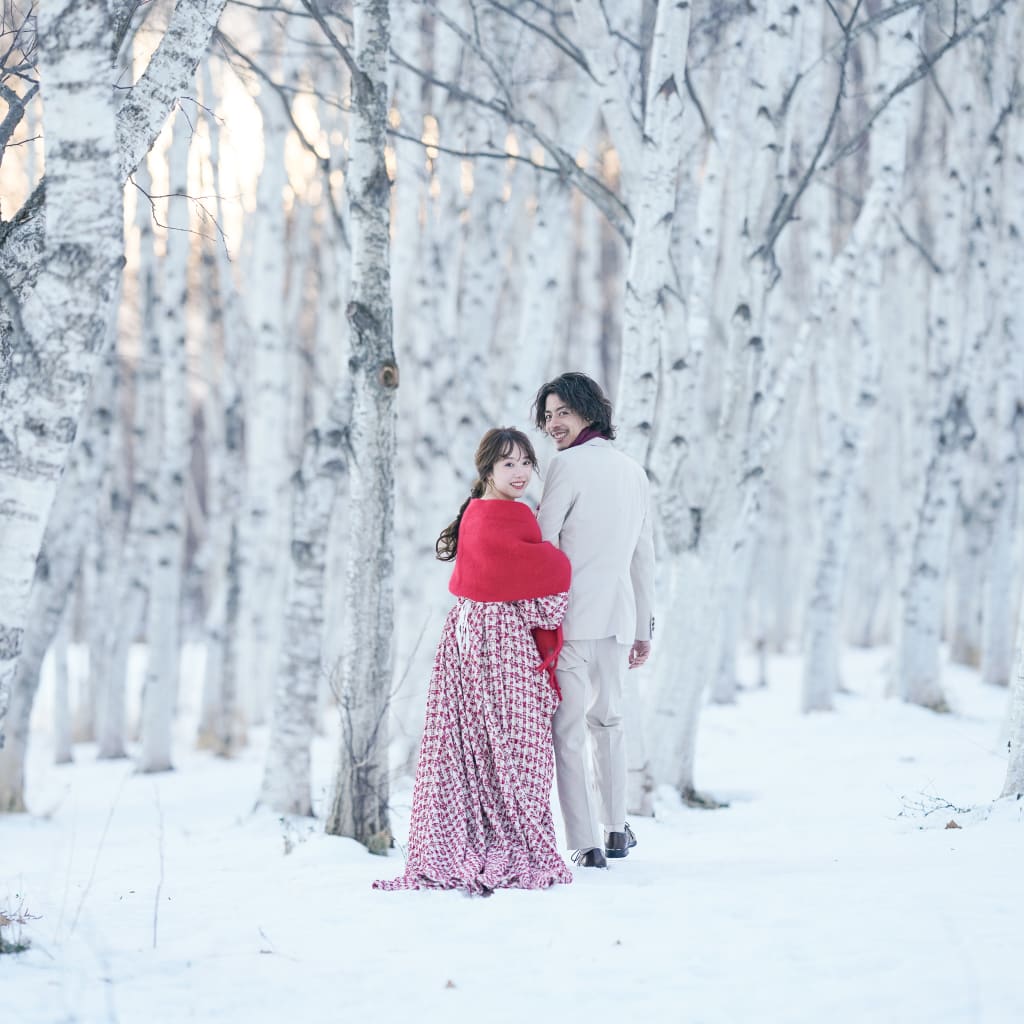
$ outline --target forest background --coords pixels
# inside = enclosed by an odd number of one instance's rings
[[[659,783],[696,805],[716,804],[695,782],[696,732],[705,700],[737,701],[737,652],[801,652],[801,710],[834,709],[843,644],[890,647],[890,695],[939,713],[950,712],[940,651],[1007,691],[1007,797],[1024,791],[1021,474],[1024,433],[1024,17],[1019,0],[785,3],[540,0],[167,1],[4,0],[0,141],[0,811],[25,811],[25,766],[44,656],[54,657],[53,731],[58,762],[89,741],[101,759],[133,757],[141,773],[170,769],[183,647],[199,648],[203,696],[196,743],[232,758],[255,727],[270,726],[260,803],[280,814],[311,814],[310,745],[327,718],[339,715],[337,766],[324,825],[379,850],[390,844],[389,786],[415,764],[425,682],[447,593],[432,543],[468,492],[477,438],[495,423],[530,428],[529,403],[540,382],[568,368],[595,375],[615,400],[620,446],[646,466],[657,506],[658,626],[654,656],[632,699],[631,813],[648,815]],[[68,672],[68,645],[87,650],[87,672]],[[134,644],[146,653],[139,679],[128,671]]]

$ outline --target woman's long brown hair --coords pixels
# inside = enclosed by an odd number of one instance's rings
[[[456,517],[440,534],[435,545],[436,555],[439,560],[452,561],[456,557],[458,542],[458,533],[462,518],[471,500],[483,496],[495,464],[511,455],[516,446],[531,460],[535,468],[537,463],[534,449],[529,439],[523,432],[511,427],[501,427],[488,430],[480,441],[474,457],[477,478],[472,485],[470,496],[462,505]]]

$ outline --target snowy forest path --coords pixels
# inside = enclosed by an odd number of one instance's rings
[[[1020,805],[986,803],[1006,768],[1001,737],[1006,691],[980,685],[976,673],[951,667],[945,674],[955,713],[941,716],[883,697],[886,651],[846,651],[844,663],[859,692],[840,694],[837,713],[799,716],[799,660],[772,658],[767,689],[743,688],[737,706],[709,708],[701,738],[704,784],[731,805],[715,813],[684,808],[668,786],[656,793],[657,818],[634,820],[640,846],[607,872],[577,871],[573,884],[542,892],[503,891],[484,901],[449,893],[376,894],[369,882],[400,870],[401,851],[376,859],[354,842],[325,835],[321,821],[251,812],[253,786],[261,771],[265,729],[236,760],[189,752],[174,772],[159,776],[127,775],[125,763],[92,761],[82,746],[74,770],[30,772],[33,804],[50,810],[45,817],[11,816],[3,821],[3,848],[21,867],[0,879],[0,903],[19,892],[39,919],[29,927],[30,952],[0,959],[0,981],[11,1018],[30,1024],[66,1019],[69,998],[96,1020],[141,1021],[328,1021],[340,999],[354,1019],[377,1015],[448,1021],[581,1019],[615,1003],[643,1020],[859,1021],[869,1019],[1002,1021],[1021,1018],[1024,997],[1014,985],[1015,903],[1006,897],[1019,878]],[[314,804],[322,812],[331,781],[333,739],[318,736],[314,750]],[[393,788],[395,832],[402,840],[411,786],[407,778]],[[47,738],[39,734],[33,757],[47,756]],[[154,899],[159,898],[159,929],[154,949]],[[957,715],[958,698],[972,711]]]

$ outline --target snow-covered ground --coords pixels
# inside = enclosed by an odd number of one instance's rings
[[[378,893],[369,883],[401,872],[401,854],[373,858],[353,842],[325,836],[318,821],[284,821],[252,810],[262,765],[263,734],[234,762],[181,747],[175,773],[135,776],[129,763],[97,763],[89,746],[76,748],[76,765],[53,768],[47,735],[38,735],[32,757],[29,796],[34,815],[0,819],[0,910],[21,896],[37,919],[26,929],[30,952],[0,958],[0,1008],[11,1024],[214,1022],[474,1021],[828,1022],[1024,1022],[1022,899],[1024,895],[1024,801],[992,804],[1006,772],[1002,729],[1007,694],[980,685],[972,673],[950,668],[945,679],[956,713],[940,716],[882,698],[884,651],[848,653],[846,678],[856,692],[842,697],[837,714],[799,715],[796,660],[772,660],[769,689],[744,691],[736,707],[709,707],[701,724],[699,782],[730,806],[716,812],[684,809],[669,789],[659,793],[656,820],[633,820],[640,846],[607,872],[577,871],[574,884],[542,892],[502,891],[487,900],[452,893]],[[322,801],[333,765],[330,741],[316,743],[316,787]],[[411,783],[396,785],[396,832],[404,834]]]

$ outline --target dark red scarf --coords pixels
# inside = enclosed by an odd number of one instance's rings
[[[567,447],[570,448],[582,445],[595,438],[604,438],[603,434],[592,426],[589,425],[584,428],[573,442]]]
[[[516,501],[472,499],[463,515],[459,528],[455,567],[449,585],[451,594],[483,602],[525,600],[568,591],[571,579],[569,559],[552,544],[543,541],[536,518],[527,506]],[[562,630],[560,625],[556,630],[536,629],[532,631],[542,662],[538,668],[547,671],[551,685],[562,697],[554,674],[562,644]]]

